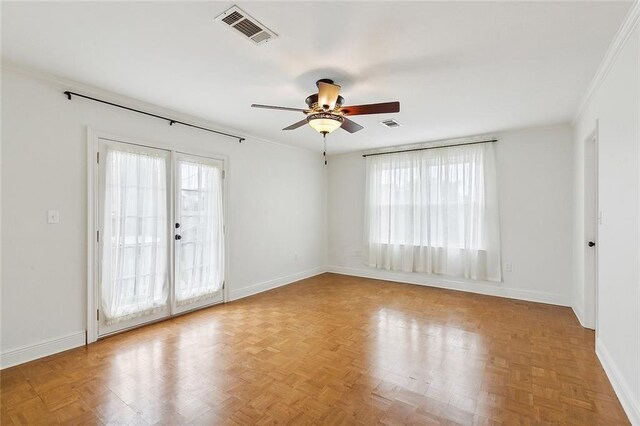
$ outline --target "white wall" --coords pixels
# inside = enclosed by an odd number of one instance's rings
[[[625,37],[617,37],[619,44],[614,43],[612,60],[604,63],[603,72],[585,106],[575,122],[574,142],[575,146],[575,235],[574,244],[575,284],[574,288],[576,311],[584,311],[588,318],[589,297],[585,293],[584,270],[584,254],[586,239],[584,232],[584,161],[585,141],[598,126],[599,164],[599,180],[598,184],[599,208],[603,215],[603,221],[598,228],[598,289],[596,331],[596,350],[632,423],[640,425],[640,155],[640,32],[638,28],[639,12],[637,3],[635,9],[635,24],[629,27]]]
[[[229,268],[227,282],[232,300],[322,271],[325,264],[326,242],[326,168],[320,153],[249,138],[240,145],[236,140],[179,125],[169,126],[167,122],[78,98],[68,101],[61,91],[75,88],[54,79],[42,79],[4,68],[2,78],[2,263],[1,350],[3,366],[82,343],[86,327],[87,191],[87,154],[86,127],[135,139],[167,143],[181,150],[198,149],[229,156],[227,177],[229,181],[227,229],[229,241]],[[60,224],[46,224],[47,209],[60,209]],[[125,103],[139,105],[132,100],[94,90],[100,96],[110,96]],[[158,110],[188,122],[196,119]],[[80,87],[85,92],[93,89]]]
[[[572,286],[572,161],[572,132],[569,125],[551,127],[509,132],[497,135],[497,166],[499,189],[502,252],[503,262],[512,262],[512,272],[504,272],[504,283],[475,282],[414,273],[389,272],[370,268],[364,264],[362,255],[365,170],[365,159],[358,153],[330,156],[328,180],[329,206],[329,268],[336,272],[465,290],[476,292],[571,306]]]

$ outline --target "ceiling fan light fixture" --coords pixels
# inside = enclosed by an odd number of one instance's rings
[[[308,115],[307,119],[308,123],[313,129],[322,134],[327,134],[332,132],[341,127],[342,123],[344,122],[344,118],[339,115],[327,113],[316,113]]]

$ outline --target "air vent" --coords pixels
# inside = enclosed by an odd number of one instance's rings
[[[258,45],[265,43],[278,36],[277,34],[272,31],[238,7],[235,5],[214,19],[219,22],[220,22],[233,29],[244,38],[249,40],[255,44]]]
[[[388,128],[396,128],[402,126],[397,121],[393,119],[389,119],[389,120],[380,121],[380,123]]]
[[[231,25],[238,21],[244,17],[243,15],[236,11],[233,12],[222,19],[223,22],[229,25]]]

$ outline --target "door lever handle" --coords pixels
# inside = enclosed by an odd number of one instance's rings
[[[588,244],[589,247],[593,247],[595,246],[595,242],[591,241],[589,241]]]

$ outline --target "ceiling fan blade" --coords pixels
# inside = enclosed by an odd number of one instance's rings
[[[308,123],[306,119],[304,119],[291,125],[282,129],[283,130],[293,130],[303,126]]]
[[[255,108],[270,109],[287,111],[302,112],[304,113],[308,110],[297,108],[286,107],[278,106],[265,105],[259,104],[252,104],[251,107]]]
[[[327,106],[327,109],[331,110],[335,108],[335,105],[338,98],[340,92],[341,86],[334,84],[327,83],[319,80],[318,85],[319,90],[318,95],[318,105],[322,107]]]
[[[351,106],[346,106],[341,108],[341,112],[345,115],[364,115],[369,114],[392,113],[396,113],[400,111],[400,103],[397,101],[391,102],[372,104],[361,105]]]
[[[354,133],[363,129],[364,127],[345,117],[341,127],[343,129],[350,133]]]

